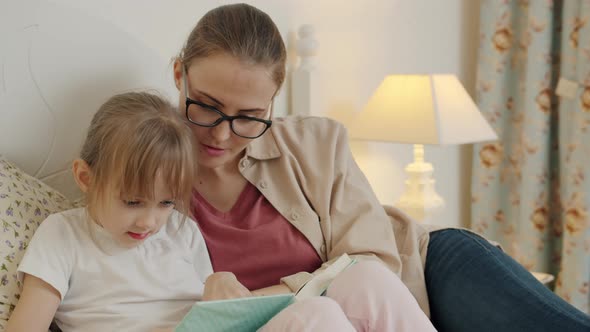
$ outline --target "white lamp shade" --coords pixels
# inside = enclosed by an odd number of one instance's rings
[[[455,75],[393,75],[385,78],[366,106],[364,110],[356,115],[350,126],[350,138],[380,141],[421,144],[434,144],[439,145],[472,143],[497,139],[497,135],[480,113],[477,107]]]

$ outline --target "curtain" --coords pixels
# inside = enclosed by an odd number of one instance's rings
[[[499,141],[479,144],[474,146],[472,189],[472,228],[490,239],[500,242],[509,254],[531,271],[546,272],[556,276],[555,292],[581,310],[590,313],[590,119],[590,0],[544,1],[482,0],[480,15],[480,30],[476,98],[479,108],[498,134]]]

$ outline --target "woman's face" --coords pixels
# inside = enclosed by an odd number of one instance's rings
[[[196,60],[187,68],[186,81],[188,88],[188,97],[198,102],[214,107],[228,116],[243,115],[265,119],[269,119],[271,110],[271,102],[277,90],[277,86],[272,79],[270,69],[264,66],[247,64],[228,54],[220,54]],[[253,140],[241,137],[232,132],[229,121],[224,121],[214,127],[202,127],[191,123],[191,128],[197,144],[198,163],[200,168],[213,169],[237,165],[246,147]],[[179,97],[180,112],[185,115],[185,90],[183,76],[183,66],[178,60],[174,67],[176,85],[180,92]]]

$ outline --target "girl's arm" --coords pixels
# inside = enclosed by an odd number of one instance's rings
[[[230,272],[217,272],[210,275],[205,282],[204,291],[202,299],[203,301],[216,300],[240,298],[252,296],[252,293],[243,285],[239,282],[234,274]]]
[[[23,280],[23,289],[19,301],[8,322],[6,329],[7,332],[47,332],[61,301],[60,293],[53,287],[44,281],[34,276],[25,273]]]

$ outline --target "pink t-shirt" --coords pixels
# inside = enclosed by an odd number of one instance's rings
[[[280,278],[302,271],[312,272],[321,266],[322,262],[318,254],[306,238],[268,202],[256,187],[248,183],[230,211],[226,212],[220,212],[212,206],[194,189],[193,193],[191,211],[200,228],[208,248],[214,272],[227,271],[233,272],[241,283],[251,290],[279,284]]]

